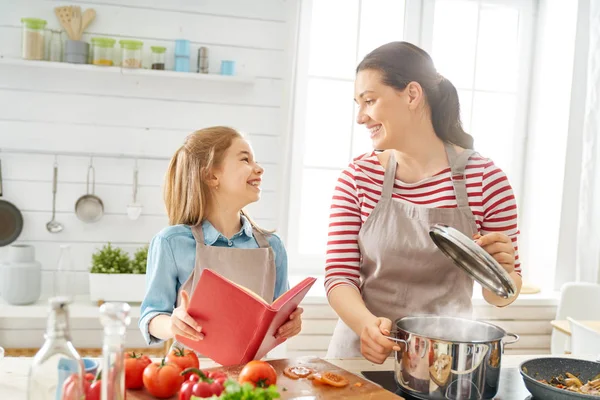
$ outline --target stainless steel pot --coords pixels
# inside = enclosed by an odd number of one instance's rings
[[[397,319],[391,339],[399,343],[400,350],[395,353],[395,378],[400,387],[409,394],[422,399],[453,399],[470,400],[491,399],[497,394],[500,368],[504,345],[514,343],[520,338],[516,335],[508,332],[490,323],[460,318],[435,316],[411,316]],[[513,341],[502,341],[507,336],[513,337]]]

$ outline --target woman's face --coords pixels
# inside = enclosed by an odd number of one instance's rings
[[[355,101],[359,107],[357,115],[357,123],[366,126],[374,148],[380,150],[392,148],[404,135],[410,122],[411,114],[410,108],[414,106],[408,88],[401,91],[382,83],[382,74],[376,70],[366,69],[358,72],[355,82]]]

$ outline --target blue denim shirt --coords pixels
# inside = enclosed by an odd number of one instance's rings
[[[141,306],[141,313],[139,323],[139,327],[147,343],[152,345],[163,341],[149,334],[148,327],[151,319],[160,314],[170,315],[176,306],[176,298],[180,288],[188,278],[195,266],[196,250],[196,242],[191,230],[191,226],[185,225],[176,225],[165,228],[153,237],[149,247],[146,277],[146,294]],[[254,238],[252,226],[246,218],[242,216],[242,229],[230,239],[218,232],[214,226],[206,220],[202,224],[205,245],[210,246],[245,248],[259,248],[258,244]],[[276,276],[274,299],[278,297],[289,289],[288,277],[287,254],[282,241],[276,234],[270,234],[267,239],[275,254]]]

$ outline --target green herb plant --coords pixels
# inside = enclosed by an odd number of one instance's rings
[[[253,385],[247,382],[241,385],[234,380],[229,379],[224,383],[225,389],[219,397],[214,395],[208,399],[214,400],[218,399],[223,400],[269,400],[281,398],[276,385],[271,385],[267,388],[254,387]],[[206,400],[196,396],[192,396],[190,400]]]
[[[122,274],[131,272],[131,262],[128,254],[118,247],[114,247],[109,243],[92,255],[92,266],[90,272],[93,273]]]
[[[148,244],[135,252],[133,258],[131,262],[131,273],[138,274],[146,274],[147,259],[148,249]]]

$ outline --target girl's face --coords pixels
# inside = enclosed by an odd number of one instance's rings
[[[381,73],[376,70],[366,69],[358,72],[355,82],[355,101],[358,106],[357,123],[365,125],[371,138],[374,149],[383,150],[393,148],[395,143],[401,141],[411,123],[412,113],[419,101],[420,93],[414,91],[414,83],[409,84],[404,90],[400,91],[383,83]]]
[[[219,168],[213,171],[214,179],[212,180],[213,186],[219,201],[231,201],[232,206],[242,208],[249,204],[259,200],[261,191],[260,187],[264,170],[255,160],[253,150],[246,140],[237,138],[233,141],[231,146],[226,150],[221,164]]]

